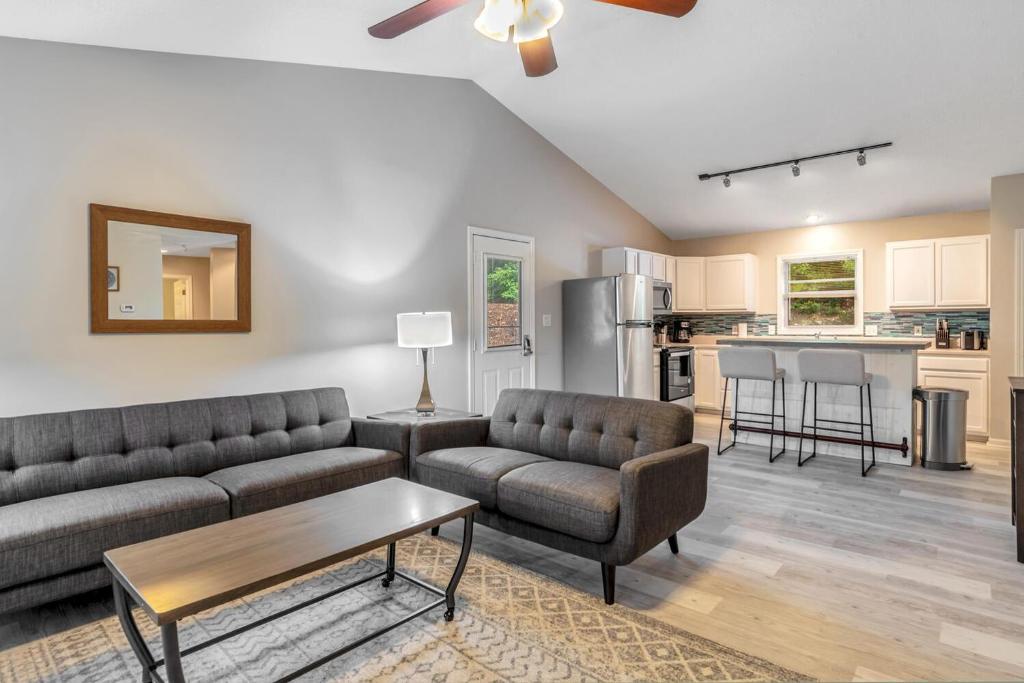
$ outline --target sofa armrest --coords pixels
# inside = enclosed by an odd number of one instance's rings
[[[353,437],[354,445],[359,447],[372,448],[394,451],[407,457],[409,452],[411,425],[381,420],[376,420],[361,418],[352,418]]]
[[[708,474],[708,447],[697,442],[654,453],[627,461],[620,467],[620,509],[619,530],[616,538],[626,562],[630,562],[663,541],[700,515],[706,503]]]
[[[411,432],[410,455],[413,461],[421,454],[439,449],[469,447],[486,445],[490,424],[490,418],[483,417],[437,422],[423,423],[415,425]]]

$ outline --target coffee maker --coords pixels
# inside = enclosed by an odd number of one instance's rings
[[[689,343],[691,339],[691,327],[689,322],[683,321],[675,321],[672,333],[672,341],[678,343]]]

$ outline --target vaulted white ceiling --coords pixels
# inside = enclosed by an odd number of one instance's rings
[[[513,47],[483,39],[470,26],[480,3],[473,3],[390,42],[370,38],[366,27],[415,3],[411,0],[0,0],[0,35],[129,48],[392,71],[472,79],[673,238],[800,225],[813,213],[830,222],[987,207],[990,176],[1024,171],[1024,1],[1013,0],[702,0],[691,14],[679,20],[584,0],[567,0],[565,17],[552,33],[561,68],[543,79],[525,79]],[[850,157],[806,163],[799,179],[783,168],[737,176],[728,190],[719,181],[700,183],[696,175],[889,140],[896,146],[873,154],[863,169]]]

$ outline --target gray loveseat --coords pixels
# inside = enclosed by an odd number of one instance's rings
[[[405,425],[351,418],[343,389],[324,389],[209,399],[0,419],[0,613],[18,610],[110,584],[110,578],[100,559],[105,550],[289,504],[390,477],[406,476],[409,428]]]
[[[491,417],[418,425],[412,431],[410,447],[412,477],[421,483],[478,500],[482,506],[475,520],[501,531],[600,562],[606,603],[614,603],[615,567],[625,565],[667,539],[673,552],[679,552],[675,533],[702,513],[706,501],[708,447],[692,443],[693,414],[683,407],[661,402],[537,390],[504,390]]]

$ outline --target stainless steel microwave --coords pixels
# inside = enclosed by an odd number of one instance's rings
[[[654,314],[668,314],[672,313],[673,302],[672,299],[672,283],[655,280],[653,282],[653,296]]]

